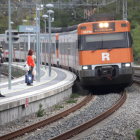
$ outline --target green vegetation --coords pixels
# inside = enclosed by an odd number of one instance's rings
[[[37,113],[37,117],[41,117],[44,116],[44,109],[42,109],[42,104],[40,102],[39,107],[39,111]]]
[[[140,53],[139,45],[140,39],[139,41],[140,35],[140,31],[139,33],[140,27],[140,15],[139,17],[140,9],[140,1],[131,0],[127,0],[127,11],[128,15],[127,18],[130,23],[131,27],[131,30],[134,41],[133,48],[134,59],[139,65],[140,63],[140,59],[139,61]],[[87,22],[87,19],[83,19],[84,14],[83,9],[84,11],[83,7],[78,7],[75,9],[74,10],[78,12],[80,15],[77,14],[76,15],[76,19],[74,16],[74,12],[71,10],[61,10],[55,9],[54,12],[54,18],[55,20],[51,24],[52,27],[66,27],[79,24],[83,22]],[[18,19],[18,12],[16,11],[12,13],[11,17],[11,21],[15,22],[14,23],[12,26],[13,29],[17,29],[17,25],[23,25],[22,20],[27,18],[28,22],[24,24],[29,25],[29,15],[25,16],[22,16],[25,14],[27,10],[25,9],[20,12],[21,17],[23,17]],[[101,8],[101,6],[96,9],[94,13],[96,14],[100,13],[112,13],[116,11],[116,4],[115,2],[113,3],[108,4],[110,5],[102,6]],[[5,33],[5,29],[6,31],[8,28],[8,12],[3,12],[3,14],[1,14],[0,23],[0,34]],[[116,15],[118,21],[123,19],[123,0],[121,0],[120,3],[120,13]],[[30,26],[34,24],[33,18],[34,19],[35,15],[36,17],[35,12],[32,15],[30,22]],[[44,21],[41,19],[40,23],[41,29],[44,29]],[[46,22],[46,27],[48,27],[48,22]],[[90,10],[95,9],[92,6]],[[45,8],[44,13],[46,13],[47,12]],[[47,0],[50,2],[51,2],[51,0]],[[36,10],[34,8],[33,11],[35,11]],[[111,9],[112,11],[108,10]],[[40,16],[42,16],[41,13]],[[81,18],[80,14],[82,16]],[[69,0],[65,0],[67,1]],[[90,1],[92,0],[88,0]],[[95,3],[94,1],[93,3]]]
[[[63,106],[59,105],[55,105],[55,107],[56,109],[61,108],[63,108]]]
[[[76,100],[71,99],[66,102],[68,103],[76,103]]]
[[[137,140],[140,140],[140,129],[137,129],[135,132],[135,134],[137,138]]]
[[[78,98],[80,96],[78,94],[74,93],[71,95],[71,98]]]
[[[139,47],[140,43],[140,31],[139,33],[140,29],[140,25],[138,23],[135,28],[135,29],[132,30],[133,42],[134,40],[133,48],[134,60],[138,62],[140,62],[140,45]]]

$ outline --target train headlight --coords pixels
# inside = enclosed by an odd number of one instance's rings
[[[106,28],[110,25],[107,23],[100,23],[99,26],[101,28],[105,27]]]
[[[122,67],[124,68],[125,67],[131,67],[131,64],[129,63],[122,63]]]
[[[100,23],[99,26],[101,28],[103,28],[104,24],[102,23]]]
[[[84,71],[86,69],[88,69],[88,66],[83,66]]]
[[[91,70],[91,65],[86,65],[88,66],[83,66],[82,69],[85,70]]]
[[[110,25],[108,23],[104,23],[104,27],[108,28],[107,27]]]

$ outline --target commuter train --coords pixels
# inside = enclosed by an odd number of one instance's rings
[[[132,83],[134,70],[133,67],[133,55],[132,48],[133,40],[130,31],[130,23],[126,20],[113,20],[109,21],[108,20],[104,21],[98,21],[92,22],[82,23],[78,25],[65,28],[61,28],[53,29],[51,35],[51,65],[54,66],[69,70],[75,73],[79,78],[82,86],[88,86],[92,87],[101,86],[119,86],[124,87],[128,86]],[[19,43],[13,45],[13,57],[14,61],[24,61],[26,58],[28,50],[27,35],[25,34],[19,34]],[[4,51],[3,56],[5,60],[8,59],[8,44],[5,43],[5,36],[1,34],[1,42]],[[40,57],[41,63],[45,64],[45,40],[41,40]],[[30,34],[30,45],[32,49],[36,52],[36,45],[34,40],[34,34]],[[47,36],[46,45],[47,47],[46,56],[46,60],[47,66],[49,63],[49,44],[48,33]],[[41,34],[41,36],[45,36],[45,34]]]

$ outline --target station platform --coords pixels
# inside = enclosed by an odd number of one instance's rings
[[[61,69],[54,67],[52,67],[51,74],[51,76],[49,76],[49,71],[48,66],[45,71],[44,65],[40,70],[40,82],[35,81],[33,82],[33,86],[28,86],[25,82],[25,76],[12,80],[11,81],[11,89],[8,89],[8,82],[2,83],[0,84],[0,88],[2,95],[5,95],[5,97],[0,97],[0,125],[2,125],[5,123],[12,121],[16,119],[19,119],[26,116],[31,114],[37,112],[39,108],[39,106],[40,102],[43,106],[43,107],[48,108],[53,106],[61,101],[65,98],[69,98],[72,93],[72,85],[73,85],[76,78],[76,75],[66,70]],[[23,64],[25,63],[21,63],[17,66],[24,69]],[[17,65],[16,62],[15,64],[11,64],[13,65]]]

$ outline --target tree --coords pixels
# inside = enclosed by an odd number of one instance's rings
[[[133,51],[134,59],[135,61],[139,61],[140,63],[140,25],[137,24],[135,28],[136,29],[133,29],[131,33],[132,33],[134,45],[133,43]]]

